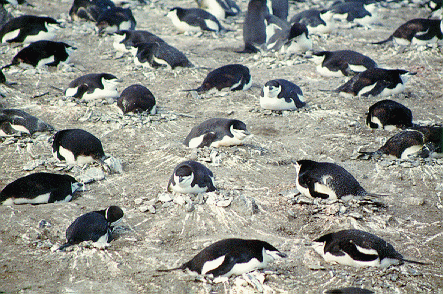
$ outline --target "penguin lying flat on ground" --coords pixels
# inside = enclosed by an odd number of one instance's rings
[[[226,31],[214,15],[202,9],[197,8],[193,8],[187,9],[178,7],[174,7],[168,12],[167,17],[170,18],[173,24],[181,33],[190,32],[206,31],[210,31],[218,33],[221,32]]]
[[[117,105],[123,112],[125,114],[129,112],[137,113],[141,113],[147,111],[151,114],[156,114],[156,103],[155,98],[149,89],[139,84],[135,84],[128,87],[123,91],[117,101]]]
[[[324,76],[332,76],[336,77],[347,76],[351,76],[369,69],[377,67],[377,63],[370,58],[358,52],[349,50],[338,50],[336,51],[326,51],[314,52],[312,57],[314,62],[318,64],[316,68],[317,72]]]
[[[197,3],[199,7],[200,8],[210,13],[220,20],[224,19],[228,16],[234,16],[238,15],[241,11],[239,7],[235,2],[234,0],[196,0]]]
[[[151,67],[156,69],[160,67],[166,67],[171,69],[175,69],[177,67],[193,67],[193,65],[183,53],[176,48],[164,42],[155,42],[151,43],[140,43],[134,46],[137,48],[137,52],[134,58],[134,62],[136,65],[140,65],[144,67]]]
[[[333,13],[328,10],[322,10],[310,9],[301,12],[292,17],[290,21],[291,24],[296,23],[301,23],[306,25],[308,29],[311,34],[327,34],[333,31],[335,27],[335,23],[333,19]]]
[[[117,98],[119,95],[117,88],[118,81],[117,77],[111,74],[105,73],[92,73],[77,78],[71,82],[65,92],[65,96],[78,98],[87,101],[91,101],[96,99],[113,98]]]
[[[391,131],[400,128],[406,128],[412,126],[412,113],[410,109],[399,103],[392,100],[382,100],[370,106],[367,116],[366,120],[366,124],[371,128],[380,128]]]
[[[213,179],[214,177],[212,171],[203,165],[197,162],[193,161],[186,161],[181,163],[176,166],[170,179],[167,188],[168,192],[173,192],[195,194],[214,191],[216,190],[213,183]]]
[[[136,21],[133,15],[131,10],[128,8],[114,7],[107,10],[100,14],[96,22],[97,28],[100,34],[106,33],[111,34],[121,30],[134,30],[136,25]]]
[[[91,21],[97,21],[98,17],[104,12],[109,9],[110,9],[116,6],[112,1],[108,0],[74,0],[72,5],[69,11],[69,14],[72,20],[76,21],[77,20],[83,19]]]
[[[0,136],[14,135],[22,133],[30,134],[31,135],[37,132],[50,132],[54,130],[54,128],[40,119],[29,114],[22,110],[16,109],[0,109]]]
[[[45,17],[30,15],[23,15],[12,19],[2,26],[0,30],[0,37],[1,43],[11,43],[15,42],[22,43],[31,43],[36,41],[45,40],[51,40],[55,38],[55,32],[59,27],[59,23],[53,18],[49,17]]]
[[[150,43],[165,42],[161,38],[147,31],[139,30],[122,30],[117,32],[113,35],[114,39],[113,46],[115,49],[123,52],[137,50],[136,45],[143,43]]]
[[[276,110],[292,110],[303,107],[305,104],[303,94],[301,90],[298,86],[291,82],[283,79],[275,79],[267,82],[264,86],[261,93],[260,102],[260,106],[265,109]]]

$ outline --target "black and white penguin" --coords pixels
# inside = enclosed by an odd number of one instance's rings
[[[427,2],[426,5],[432,12],[430,18],[441,18],[443,11],[443,0],[431,0]]]
[[[337,77],[354,75],[358,73],[362,72],[368,69],[377,67],[377,63],[370,58],[358,52],[349,50],[339,50],[337,51],[326,51],[314,52],[312,56],[313,60],[317,65],[316,69],[321,75],[326,76]]]
[[[270,50],[277,51],[281,49],[288,41],[289,36],[291,29],[291,27],[287,21],[280,18],[272,14],[268,14],[265,18],[265,23],[266,31],[265,29],[266,36],[266,40],[265,44],[257,44],[256,47],[261,50],[270,51]]]
[[[234,0],[196,0],[198,7],[210,13],[220,20],[224,19],[228,16],[234,16],[238,15],[241,11],[239,7],[235,2]]]
[[[134,62],[136,65],[140,65],[144,67],[151,67],[156,69],[160,67],[166,67],[171,69],[175,69],[177,67],[193,67],[193,65],[183,53],[176,48],[164,42],[153,42],[151,43],[142,43],[135,45],[137,52],[134,58]]]
[[[2,205],[25,204],[39,204],[59,202],[67,202],[71,200],[74,193],[77,190],[82,186],[76,179],[71,176],[67,175],[48,173],[38,172],[22,177],[8,184],[0,193],[0,202]]]
[[[266,43],[266,28],[265,19],[270,13],[267,4],[267,0],[250,0],[248,4],[248,8],[246,14],[243,26],[243,38],[245,45],[244,50],[238,53],[254,53],[258,52],[260,48]]]
[[[137,49],[136,45],[143,43],[151,43],[164,42],[164,40],[154,34],[147,31],[137,30],[123,30],[116,32],[113,36],[114,39],[113,46],[116,50],[124,52],[132,51],[134,56],[136,55]]]
[[[59,28],[59,24],[54,18],[30,15],[23,15],[12,19],[2,26],[0,30],[0,37],[1,43],[11,43],[15,42],[22,43],[31,43],[36,41],[45,40],[51,40],[55,38],[56,32]]]
[[[281,252],[273,246],[265,241],[241,239],[231,238],[233,239],[224,239],[212,244],[201,251],[193,258],[181,266],[177,268],[165,270],[157,270],[164,272],[175,270],[187,270],[192,273],[196,273],[200,275],[205,275],[211,278],[215,278],[220,276],[225,277],[229,277],[233,275],[241,275],[259,269],[263,269],[267,267],[269,263],[276,259],[285,258],[287,255]]]
[[[99,34],[107,33],[108,34],[112,34],[118,31],[123,30],[134,30],[136,25],[136,21],[133,15],[131,10],[128,8],[117,7],[113,7],[102,12],[97,19],[96,24]]]
[[[317,162],[310,160],[299,160],[293,163],[296,171],[296,186],[299,192],[304,195],[310,197],[317,197],[323,199],[339,199],[345,196],[351,195],[356,196],[375,196],[377,195],[368,193],[350,173],[342,167],[334,163],[322,162]]]
[[[251,134],[247,131],[246,124],[241,121],[233,119],[217,118],[211,118],[192,128],[183,144],[191,148],[198,148],[206,146],[215,147],[241,145],[246,137]]]
[[[406,262],[410,262],[420,264],[424,263],[404,259],[402,255],[396,251],[392,245],[379,237],[370,233],[364,231],[353,229],[349,229],[327,234],[314,240],[312,246],[315,251],[324,258],[326,262],[335,263],[357,267],[364,267],[371,266],[375,267],[386,268],[392,265],[400,265]]]
[[[249,70],[249,68],[240,64],[229,64],[216,69],[210,72],[206,77],[200,87],[185,91],[196,91],[200,93],[206,92],[214,88],[220,91],[225,88],[230,88],[230,91],[247,90],[251,87],[252,83],[252,79]]]
[[[69,163],[86,164],[97,160],[101,162],[104,160],[105,156],[102,145],[100,140],[90,133],[81,129],[65,129],[57,132],[54,137],[52,148],[54,157],[60,160],[64,160]]]
[[[377,96],[385,96],[394,95],[403,92],[405,88],[405,84],[411,76],[416,74],[416,72],[410,72],[405,70],[397,69],[371,68],[356,75],[343,85],[339,87],[336,91],[345,96],[370,96],[368,95]]]
[[[174,7],[168,12],[167,17],[170,18],[174,26],[178,29],[180,33],[190,32],[209,31],[218,33],[225,30],[215,16],[208,12],[202,9],[198,8],[193,8],[187,9],[179,7]]]
[[[395,101],[391,100],[383,100],[377,102],[370,107],[367,116],[366,120],[366,124],[371,128],[381,128],[390,131],[394,130],[398,128],[406,128],[412,126],[412,113],[410,109],[399,103]]]
[[[260,105],[263,109],[278,110],[292,110],[303,107],[305,104],[303,94],[301,89],[295,84],[289,81],[282,79],[275,79],[267,82],[264,86],[261,93],[260,101]]]
[[[149,89],[142,85],[138,84],[134,84],[124,89],[117,101],[117,105],[123,112],[125,114],[129,112],[137,113],[141,113],[146,111],[152,114],[156,114],[156,101],[154,96]]]
[[[26,47],[19,51],[14,57],[12,61],[9,65],[4,66],[3,68],[7,68],[16,65],[21,65],[27,67],[31,66],[39,68],[43,66],[56,66],[62,62],[68,63],[70,55],[76,48],[62,42],[58,42],[42,40],[42,41],[33,42]]]
[[[312,41],[309,37],[309,32],[305,24],[297,23],[293,23],[290,29],[288,37],[286,42],[284,46],[284,50],[288,53],[304,53],[312,49]]]
[[[98,99],[115,98],[119,97],[119,94],[117,90],[118,81],[117,77],[111,74],[105,73],[94,73],[90,74],[84,75],[72,80],[65,92],[65,96],[78,98],[84,101],[90,101]]]
[[[167,188],[168,193],[173,191],[178,193],[195,194],[207,192],[215,191],[216,189],[213,182],[214,178],[212,171],[203,165],[195,161],[186,161],[181,163],[176,166],[170,179]]]
[[[402,45],[419,45],[419,46],[436,43],[443,38],[443,20],[437,19],[430,19],[416,18],[408,21],[397,28],[394,32],[388,39],[378,42],[371,44],[382,44],[394,40],[397,44]]]
[[[72,20],[79,20],[83,19],[96,22],[99,16],[104,12],[109,9],[113,8],[116,5],[110,0],[74,0],[69,12],[69,14]]]
[[[124,215],[123,210],[117,206],[111,206],[104,210],[90,212],[82,215],[75,220],[66,230],[66,243],[58,249],[62,250],[69,246],[80,243],[84,241],[93,241],[97,245],[102,247],[107,246],[109,242],[113,240],[112,232],[114,227],[119,223],[120,223]]]
[[[54,130],[54,128],[40,119],[29,114],[22,110],[16,109],[0,109],[0,137],[3,136],[16,135],[22,133],[31,135],[37,132],[50,132]]]
[[[328,10],[322,10],[310,9],[301,12],[292,17],[290,21],[291,24],[296,23],[301,23],[306,25],[308,29],[311,34],[326,34],[331,32],[335,27],[335,23],[333,19],[333,13]]]
[[[354,1],[352,2],[339,3],[335,3],[328,9],[334,14],[332,18],[338,19],[342,21],[346,21],[350,23],[354,23],[366,27],[368,27],[373,24],[378,20],[377,7],[376,3],[365,4],[364,2]]]
[[[374,294],[375,292],[371,290],[361,288],[353,287],[348,287],[344,288],[341,288],[329,290],[327,290],[324,292],[322,293],[327,294]]]

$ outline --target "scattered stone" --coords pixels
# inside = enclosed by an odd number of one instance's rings
[[[102,169],[100,168],[94,167],[90,167],[92,168],[88,168],[84,173],[77,177],[77,179],[81,182],[85,184],[90,183],[95,181],[99,181],[105,179],[105,175]]]
[[[164,203],[169,202],[173,200],[171,196],[167,193],[161,193],[163,194],[159,194],[158,197],[158,201],[162,202]]]
[[[36,159],[36,160],[31,161],[24,165],[22,169],[26,171],[31,171],[35,169],[37,167],[41,165],[44,165],[45,161],[40,159]]]

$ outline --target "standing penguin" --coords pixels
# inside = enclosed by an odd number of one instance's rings
[[[240,64],[229,64],[216,69],[210,72],[206,77],[200,87],[195,89],[185,90],[188,91],[196,91],[199,93],[203,93],[215,88],[220,92],[223,88],[227,88],[229,87],[231,91],[243,90],[247,90],[251,87],[252,83],[251,74],[250,76],[249,68]]]
[[[2,26],[0,30],[0,37],[1,43],[11,43],[15,42],[22,43],[31,43],[36,41],[45,40],[51,40],[55,38],[55,32],[59,27],[59,23],[54,19],[50,17],[45,17],[30,15],[23,15],[12,19]]]
[[[2,205],[25,204],[39,204],[59,202],[67,202],[71,200],[74,193],[81,185],[76,179],[68,175],[39,172],[22,177],[8,184],[0,193],[0,202]]]
[[[294,162],[296,173],[296,186],[299,192],[304,195],[310,197],[317,197],[323,199],[339,199],[345,196],[351,195],[356,196],[375,196],[377,195],[368,193],[350,173],[342,167],[334,163],[322,162],[317,162],[310,160],[301,160]]]
[[[217,118],[211,118],[192,128],[183,144],[191,148],[200,148],[205,146],[216,147],[226,146],[241,145],[243,141],[250,133],[247,131],[245,123],[241,121],[233,119]]]
[[[266,29],[265,18],[270,14],[267,5],[267,0],[250,0],[248,5],[248,9],[246,15],[243,27],[243,38],[245,45],[245,49],[240,52],[249,53],[255,53],[259,51],[258,48],[266,43]]]
[[[56,66],[62,62],[68,63],[70,55],[76,48],[62,42],[56,42],[43,40],[41,41],[33,42],[26,47],[19,51],[14,57],[12,61],[9,65],[4,66],[3,68],[8,68],[12,66],[21,64],[24,65],[36,67],[38,68],[44,66]]]
[[[166,67],[171,69],[175,69],[177,67],[193,67],[193,65],[183,53],[176,48],[164,42],[153,42],[151,43],[140,43],[135,45],[137,52],[134,58],[134,62],[136,65],[140,65],[144,67],[151,67],[155,69],[162,67]]]
[[[406,262],[420,264],[424,263],[404,259],[402,255],[396,251],[392,245],[379,237],[364,231],[353,229],[349,229],[327,234],[318,238],[312,242],[314,250],[328,262],[338,263],[344,265],[359,267],[373,266],[374,267],[386,268],[392,265],[400,265]]]
[[[386,96],[397,94],[403,92],[405,88],[405,84],[409,79],[409,77],[416,74],[415,72],[410,72],[405,70],[397,69],[371,68],[358,74],[336,90],[339,93],[344,96],[352,95],[353,96],[370,96],[368,95],[377,96],[377,95]]]
[[[239,14],[241,10],[234,0],[196,0],[197,3],[199,7],[200,8],[210,13],[220,20],[224,19],[228,16],[234,16]]]
[[[141,113],[147,111],[151,114],[156,114],[156,103],[155,98],[149,89],[143,86],[138,84],[134,84],[126,88],[121,94],[117,101],[117,105],[123,112],[125,114],[129,112],[137,113]]]
[[[267,242],[259,240],[233,239],[223,239],[205,248],[189,261],[177,268],[157,271],[167,272],[174,270],[185,270],[202,275],[206,275],[212,278],[215,278],[220,276],[227,277],[234,275],[241,275],[259,269],[263,269],[267,267],[269,263],[277,259],[286,257],[286,255]]]
[[[86,241],[92,241],[96,243],[100,246],[106,246],[113,239],[112,234],[113,228],[122,220],[124,213],[122,209],[117,206],[111,206],[104,210],[95,211],[84,214],[76,219],[68,228],[66,231],[66,243],[58,249],[63,251],[66,247]]]
[[[366,124],[371,128],[380,128],[391,131],[400,128],[412,127],[412,113],[410,109],[399,103],[392,100],[382,100],[370,106],[367,116],[366,120]]]
[[[292,110],[303,107],[305,104],[303,94],[301,90],[298,86],[291,82],[283,79],[275,79],[267,82],[264,86],[261,93],[260,102],[260,106],[265,109],[276,110]]]
[[[287,0],[267,0],[270,1],[271,6],[272,14],[281,19],[286,21],[288,16],[289,5],[289,1]],[[269,6],[269,1],[268,4]]]
[[[25,133],[31,135],[37,132],[50,132],[54,130],[54,128],[40,119],[29,114],[22,110],[16,109],[0,109],[0,136],[14,135],[18,133]]]
[[[181,33],[188,32],[208,31],[212,31],[218,33],[225,30],[215,16],[208,12],[202,9],[197,8],[193,8],[187,9],[178,7],[174,7],[168,12],[167,17],[170,18],[173,24]]]
[[[321,75],[338,77],[354,75],[358,73],[362,72],[368,69],[377,67],[377,63],[370,58],[358,52],[349,50],[340,50],[336,51],[326,51],[314,52],[312,56],[314,60],[318,65],[316,69]]]
[[[176,166],[170,179],[167,187],[168,193],[173,191],[179,193],[195,194],[214,191],[217,189],[214,186],[213,181],[214,177],[212,171],[203,165],[197,162],[193,161],[186,161],[181,163]]]
[[[77,78],[71,82],[65,92],[65,96],[78,98],[87,101],[91,101],[96,99],[113,98],[117,98],[119,95],[117,89],[118,80],[116,76],[106,73],[94,73],[92,74],[88,74]]]
[[[86,164],[97,160],[103,162],[105,156],[102,145],[100,140],[90,133],[81,129],[66,129],[57,132],[54,137],[52,148],[54,157],[60,160],[65,160],[69,163]]]

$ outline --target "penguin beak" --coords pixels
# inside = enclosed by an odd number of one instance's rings
[[[185,179],[183,177],[179,177],[179,181],[180,183]]]
[[[277,255],[282,258],[286,258],[287,256],[287,254],[280,252],[278,252]]]

